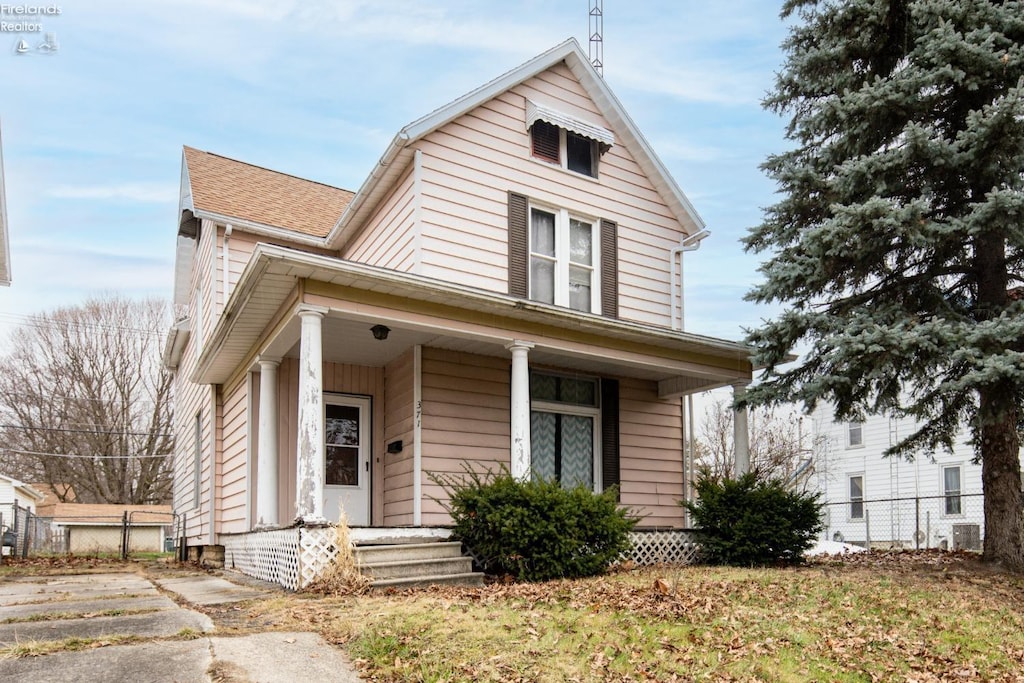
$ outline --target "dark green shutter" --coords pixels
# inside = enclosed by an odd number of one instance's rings
[[[528,264],[529,235],[528,214],[528,197],[509,191],[508,196],[508,292],[510,296],[526,299],[529,295]]]
[[[605,489],[620,483],[619,431],[619,381],[614,379],[602,379],[600,383],[601,389],[601,405],[602,483]]]
[[[601,314],[607,317],[618,318],[617,237],[617,222],[602,219],[600,223],[601,233]]]

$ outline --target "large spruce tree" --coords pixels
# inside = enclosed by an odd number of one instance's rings
[[[761,268],[764,279],[747,297],[753,301],[782,303],[784,311],[749,334],[759,362],[765,366],[764,380],[748,393],[749,403],[766,404],[795,400],[812,409],[819,399],[834,403],[837,420],[888,412],[916,417],[921,427],[888,452],[916,458],[950,447],[959,430],[969,427],[982,468],[985,516],[984,559],[1024,570],[1019,427],[1024,386],[1024,303],[1019,296],[1024,263],[1024,2],[958,0],[788,0],[781,15],[794,23],[784,47],[788,57],[765,107],[791,117],[787,132],[794,148],[766,160],[763,169],[778,182],[781,197],[745,240],[747,250],[769,254]],[[806,351],[799,364],[785,364],[792,350]]]

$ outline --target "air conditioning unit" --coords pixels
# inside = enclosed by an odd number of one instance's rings
[[[953,550],[962,550],[981,551],[981,542],[980,525],[976,524],[953,524],[952,528]]]

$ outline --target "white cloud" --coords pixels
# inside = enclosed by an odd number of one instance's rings
[[[57,185],[47,190],[46,195],[50,197],[62,199],[91,200],[125,200],[137,202],[157,203],[172,202],[178,198],[178,189],[176,185],[165,183],[123,183],[108,185]]]

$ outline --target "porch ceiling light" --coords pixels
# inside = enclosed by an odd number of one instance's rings
[[[372,327],[371,331],[375,339],[382,341],[387,339],[391,329],[386,326],[381,324],[377,324]]]

